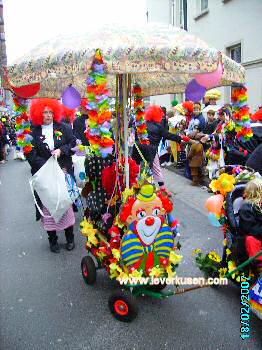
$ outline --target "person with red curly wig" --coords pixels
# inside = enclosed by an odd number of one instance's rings
[[[33,147],[32,151],[28,154],[27,159],[31,167],[31,172],[33,176],[46,162],[51,156],[56,156],[60,167],[66,172],[73,175],[72,162],[71,157],[72,153],[71,149],[76,145],[76,139],[73,134],[71,127],[66,124],[61,122],[62,116],[62,105],[58,100],[52,99],[46,99],[36,99],[32,101],[30,111],[30,118],[34,127],[32,133],[33,138],[32,143]],[[50,245],[50,250],[55,253],[59,253],[60,249],[57,240],[57,231],[65,230],[66,242],[67,240],[66,246],[67,250],[71,250],[75,247],[73,229],[75,221],[74,213],[72,207],[67,211],[58,223],[55,222],[46,208],[42,204],[38,196],[36,196],[39,204],[44,214],[42,220],[44,228],[47,232]],[[37,209],[37,221],[42,217]]]
[[[148,148],[147,152],[144,151],[143,147],[139,146],[147,161],[148,161],[153,173],[154,179],[158,184],[161,190],[166,190],[163,177],[162,171],[160,165],[158,151],[158,147],[160,143],[161,139],[165,139],[174,141],[180,143],[182,140],[188,143],[189,139],[188,137],[170,133],[167,128],[165,128],[162,122],[164,114],[163,109],[157,105],[153,105],[149,106],[145,113],[145,118],[147,123],[148,137],[149,137],[150,145],[142,145]],[[137,161],[137,157],[135,152],[133,158]]]

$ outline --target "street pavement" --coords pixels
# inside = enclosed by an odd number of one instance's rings
[[[50,253],[47,237],[40,223],[35,221],[35,212],[28,182],[30,171],[28,163],[10,159],[6,165],[0,165],[0,290],[0,350],[44,350],[48,349],[79,350],[95,349],[120,350],[167,350],[192,350],[262,349],[262,322],[250,314],[250,339],[243,341],[240,337],[240,290],[232,284],[215,288],[205,288],[161,300],[144,297],[138,298],[139,312],[138,317],[131,323],[122,323],[114,319],[110,313],[107,305],[108,299],[112,292],[120,288],[116,282],[110,280],[105,270],[99,270],[96,285],[86,286],[81,275],[80,264],[82,257],[86,255],[84,238],[79,232],[80,216],[77,212],[77,222],[75,227],[76,249],[68,253],[63,247],[60,254]],[[209,194],[203,189],[190,186],[190,181],[168,170],[164,170],[165,179],[169,189],[174,193],[175,214],[181,224],[181,253],[185,258],[178,270],[178,275],[190,277],[201,276],[201,272],[197,268],[191,253],[196,248],[201,248],[205,251],[213,249],[221,253],[222,247],[222,233],[208,224],[204,203]],[[64,245],[66,240],[62,231],[59,235],[59,244]]]

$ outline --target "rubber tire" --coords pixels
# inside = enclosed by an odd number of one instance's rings
[[[134,297],[131,293],[125,292],[116,292],[110,296],[108,300],[108,304],[110,311],[115,318],[120,321],[125,322],[130,322],[134,320],[137,316],[138,312],[138,307],[136,301]],[[128,314],[126,315],[120,315],[115,309],[115,303],[117,300],[121,300],[125,302],[128,306]]]
[[[81,269],[83,278],[86,284],[87,284],[91,285],[95,283],[96,279],[96,268],[95,264],[93,260],[90,256],[86,256],[82,258],[81,265]],[[85,276],[84,272],[83,270],[85,266],[88,272],[88,276]]]

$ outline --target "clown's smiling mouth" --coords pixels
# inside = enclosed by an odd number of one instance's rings
[[[139,233],[139,231],[137,232],[141,235],[144,235],[146,237],[150,237],[159,231],[159,229],[157,226],[152,232],[148,233],[148,232],[143,230],[143,228]]]

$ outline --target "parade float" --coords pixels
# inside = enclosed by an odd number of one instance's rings
[[[145,159],[143,172],[128,155],[128,124],[129,112],[133,102],[140,143],[148,144],[142,97],[170,93],[178,93],[186,91],[187,96],[194,101],[202,98],[207,90],[213,87],[244,83],[245,75],[243,67],[196,37],[180,29],[162,25],[149,25],[133,28],[123,27],[109,27],[84,33],[54,39],[32,51],[19,62],[8,69],[8,79],[13,85],[18,86],[39,82],[42,87],[34,97],[62,98],[69,108],[76,108],[79,104],[79,97],[87,97],[86,107],[89,111],[89,119],[86,134],[90,144],[85,163],[85,186],[82,192],[87,204],[84,217],[81,223],[81,232],[86,238],[86,248],[89,254],[83,258],[81,264],[83,278],[88,285],[95,282],[97,269],[103,266],[108,272],[110,277],[119,281],[128,281],[124,286],[129,292],[119,291],[111,295],[108,302],[110,310],[115,317],[122,321],[131,321],[137,316],[137,308],[133,296],[146,295],[158,298],[163,298],[201,287],[197,286],[183,290],[175,286],[175,290],[164,292],[165,282],[155,286],[147,279],[145,284],[141,282],[141,278],[169,278],[174,277],[182,257],[178,252],[180,245],[177,239],[179,226],[178,221],[172,216],[173,204],[165,193],[155,187]],[[114,119],[109,107],[109,97],[115,97],[115,114]]]

